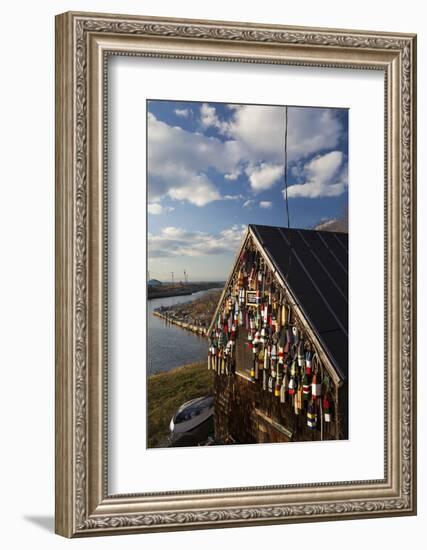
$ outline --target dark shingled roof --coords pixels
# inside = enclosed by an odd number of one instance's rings
[[[303,311],[307,320],[317,335],[325,351],[338,374],[343,380],[347,380],[348,374],[348,235],[344,233],[312,230],[292,229],[259,225],[249,225],[250,229],[281,276],[286,281],[292,295]]]

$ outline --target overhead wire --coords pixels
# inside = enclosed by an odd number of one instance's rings
[[[290,219],[289,210],[288,195],[287,172],[287,160],[288,162],[287,153],[288,129],[288,105],[285,108],[285,123],[284,146],[284,174],[285,194],[285,198],[287,218],[287,224],[288,230],[290,227]]]
[[[284,141],[284,186],[285,184],[284,190],[285,200],[287,219],[287,228],[290,229],[290,215],[289,211],[288,190],[288,154],[287,150],[288,142],[288,106],[285,106],[285,118]],[[285,279],[288,280],[289,275],[291,267],[293,250],[292,249],[292,235],[289,231],[289,260],[288,267]]]

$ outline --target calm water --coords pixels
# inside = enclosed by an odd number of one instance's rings
[[[191,332],[171,324],[167,325],[163,320],[152,314],[153,311],[161,306],[170,306],[175,304],[193,301],[209,291],[200,291],[190,295],[153,299],[148,301],[148,324],[148,375],[169,370],[179,366],[203,360],[207,358],[207,339]]]

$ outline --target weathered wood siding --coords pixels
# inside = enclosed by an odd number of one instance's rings
[[[215,403],[215,434],[218,439],[225,442],[246,443],[301,441],[313,441],[321,439],[320,424],[316,430],[311,430],[307,427],[306,418],[306,409],[302,410],[299,415],[295,414],[288,395],[286,403],[281,403],[279,398],[272,393],[262,390],[262,384],[252,382],[249,377],[252,358],[252,351],[245,345],[246,339],[244,330],[240,330],[236,343],[236,374],[229,376],[215,375],[214,389]],[[333,409],[333,423],[323,423],[323,440],[336,439],[336,411]],[[275,422],[282,427],[283,431],[274,426]],[[282,431],[290,432],[290,436]],[[266,421],[266,417],[273,422]]]

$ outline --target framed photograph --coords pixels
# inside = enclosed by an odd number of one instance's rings
[[[56,533],[69,537],[407,515],[416,514],[416,258],[416,140],[416,36],[406,34],[68,12],[56,17]]]

